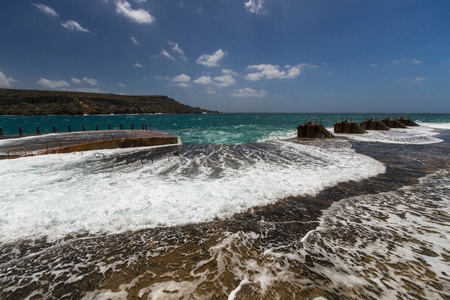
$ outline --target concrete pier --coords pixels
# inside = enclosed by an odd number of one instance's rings
[[[142,130],[104,130],[106,131],[82,132],[77,132],[54,134],[47,134],[24,139],[20,138],[10,139],[8,143],[0,144],[0,159],[8,159],[26,156],[76,152],[94,150],[122,148],[138,147],[142,147],[179,144],[179,138],[154,131]]]
[[[354,122],[342,121],[343,122],[339,122],[334,125],[334,133],[340,133],[363,134],[367,132],[358,124],[359,123]]]

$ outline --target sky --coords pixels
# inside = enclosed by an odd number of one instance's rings
[[[0,88],[80,91],[137,95],[165,95],[185,104],[225,112],[353,112],[450,113],[450,0],[313,0],[42,0],[2,0],[0,4]]]

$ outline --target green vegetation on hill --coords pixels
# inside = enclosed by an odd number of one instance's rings
[[[216,111],[211,111],[182,104],[166,96],[137,96],[110,94],[104,94],[77,92],[57,91],[22,90],[8,89],[0,89],[0,115],[73,115],[96,114],[133,114],[156,113],[219,113]]]

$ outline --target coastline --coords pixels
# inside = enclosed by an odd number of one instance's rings
[[[356,182],[342,182],[313,196],[289,197],[267,206],[253,208],[226,220],[172,227],[160,227],[118,234],[70,237],[50,243],[44,240],[25,242],[1,246],[1,273],[5,274],[2,284],[6,289],[2,297],[8,299],[31,294],[36,291],[56,297],[69,293],[73,297],[119,297],[169,295],[174,298],[181,296],[182,291],[191,295],[215,296],[222,298],[240,286],[236,294],[240,297],[250,296],[299,295],[312,298],[321,296],[333,298],[342,296],[342,291],[335,290],[332,283],[317,271],[317,265],[328,265],[325,258],[311,253],[302,262],[292,256],[292,250],[311,238],[310,231],[318,229],[323,211],[339,201],[360,196],[375,195],[397,191],[402,188],[419,184],[419,179],[441,170],[448,170],[450,132],[442,130],[440,136],[445,142],[428,145],[409,145],[351,142],[357,152],[375,158],[386,165],[386,173]],[[15,288],[15,278],[21,278],[28,284]],[[292,265],[273,269],[268,265],[286,264],[286,258]],[[278,269],[279,273],[274,278],[264,272]],[[32,278],[41,273],[39,283],[25,279]],[[354,283],[363,295],[365,287]],[[311,284],[301,285],[302,280]],[[166,279],[170,272],[172,280]],[[294,270],[297,274],[292,279]]]

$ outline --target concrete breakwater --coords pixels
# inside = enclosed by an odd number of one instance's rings
[[[321,120],[315,119],[308,119],[310,120],[305,120],[305,122],[297,127],[298,134],[297,137],[304,138],[331,138],[334,136],[321,124]]]
[[[107,149],[154,146],[178,144],[179,140],[177,137],[153,131],[143,130],[107,130],[103,131],[77,132],[37,135],[24,138],[18,138],[6,139],[0,146],[0,159],[8,159],[29,156],[62,153],[79,152],[83,151]]]
[[[334,133],[347,134],[362,134],[366,133],[366,130],[378,130],[387,131],[391,128],[408,128],[408,126],[419,126],[419,125],[407,118],[394,119],[388,118],[381,120],[377,118],[370,118],[359,123],[346,120],[343,120],[334,124]],[[332,138],[333,136],[321,123],[320,119],[309,119],[297,127],[297,137],[302,138]]]

